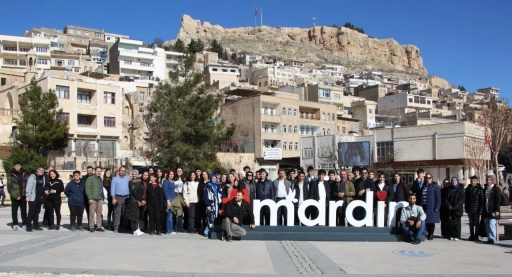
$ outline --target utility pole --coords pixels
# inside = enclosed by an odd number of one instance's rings
[[[263,8],[261,8],[261,13],[260,11],[261,18],[260,22],[261,20],[261,26],[263,26]]]

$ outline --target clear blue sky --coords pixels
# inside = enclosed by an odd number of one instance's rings
[[[317,25],[343,24],[348,21],[364,29],[368,35],[378,38],[393,38],[402,44],[413,44],[419,47],[428,72],[445,78],[454,85],[463,84],[468,91],[474,91],[478,88],[492,86],[501,88],[502,97],[511,98],[512,94],[511,74],[510,67],[512,63],[512,15],[512,0],[368,0],[364,1],[346,0],[257,0],[253,1],[227,0],[223,1],[199,0],[186,1],[152,0],[143,1],[137,0],[89,0],[85,1],[51,0],[43,1],[28,0],[24,1],[2,1],[2,15],[0,19],[0,34],[19,35],[32,27],[55,27],[61,29],[67,24],[96,28],[103,28],[108,32],[126,34],[134,38],[151,41],[157,36],[165,40],[174,39],[179,29],[182,14],[190,14],[193,18],[227,27],[254,26],[254,4],[263,9],[263,21],[266,26],[286,26],[311,27],[313,17],[317,17]]]

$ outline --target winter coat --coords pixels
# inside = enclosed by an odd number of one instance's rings
[[[186,204],[184,200],[183,196],[178,194],[171,203],[171,210],[174,215],[180,217],[178,216],[183,216],[184,212],[183,208]]]
[[[100,195],[103,196],[103,192],[102,190],[103,186],[102,181],[100,178],[95,175],[88,177],[85,182],[85,192],[88,200],[100,200]]]
[[[183,193],[184,199],[186,203],[198,203],[198,186],[199,182],[195,181],[189,181],[185,183],[183,187]]]
[[[279,190],[279,179],[277,179],[273,181],[274,191],[275,193],[274,200],[276,200]],[[283,181],[286,189],[285,195],[288,195],[290,191],[291,183],[288,179],[284,179]]]
[[[46,183],[44,187],[44,191],[49,191],[54,190],[57,192],[49,194],[48,193],[47,200],[53,201],[62,199],[61,198],[61,194],[64,190],[64,186],[62,181],[59,179],[51,179],[46,182]]]
[[[64,190],[64,194],[67,196],[69,204],[77,206],[84,206],[84,196],[83,196],[85,192],[85,184],[81,179],[78,183],[73,180],[71,180],[66,186]]]
[[[408,196],[409,198],[410,191],[407,185],[402,182],[401,181],[398,185],[397,183],[396,192],[394,190],[394,184],[392,184],[390,185],[391,189],[392,197],[390,201],[392,202],[396,202],[398,203],[404,201],[408,201]],[[418,200],[418,195],[417,197],[417,202]]]
[[[28,177],[24,172],[17,172],[16,170],[12,169],[10,173],[10,176],[9,181],[7,185],[7,189],[11,199],[11,201],[16,200],[16,198],[21,197],[21,198],[25,196],[26,188],[27,181]],[[21,176],[21,180],[19,180],[20,175]]]
[[[248,195],[250,200],[251,198],[251,202],[252,204],[252,200],[256,199],[256,184],[253,179],[250,181],[246,179],[244,179],[243,183],[243,187],[247,189],[248,189]],[[242,185],[241,186],[242,188]]]
[[[262,182],[261,180],[258,181],[256,185],[256,195],[257,199],[262,200],[270,199],[273,200],[275,199],[275,193],[273,184],[271,180],[266,179],[266,180]]]
[[[484,189],[483,192],[483,209],[482,216],[485,218],[493,218],[497,220],[501,219],[500,218],[499,216],[495,217],[494,214],[496,212],[500,212],[501,200],[501,193],[499,188],[495,184],[493,187],[490,194],[488,199],[486,199],[486,194],[489,189],[487,184]],[[488,200],[489,204],[487,206],[487,202]]]
[[[125,203],[125,208],[124,217],[132,222],[138,222],[140,209],[137,203],[143,201],[143,196],[145,192],[145,188],[144,187],[141,180],[133,180],[129,182],[129,197]]]
[[[231,220],[233,224],[242,225],[242,223],[246,213],[249,218],[249,224],[253,225],[255,223],[253,211],[251,205],[244,200],[243,199],[241,205],[238,205],[238,204],[235,199],[233,199],[227,203],[225,209],[224,209],[226,217],[230,219]],[[238,223],[234,223],[233,221],[233,217],[237,217],[238,221]]]
[[[158,185],[154,188],[150,183],[147,188],[146,201],[146,205],[149,206],[154,206],[161,207],[162,204],[164,200],[164,196],[163,189]]]
[[[376,186],[374,182],[371,178],[366,178],[368,179],[364,180],[361,178],[359,178],[356,182],[356,194],[355,198],[361,200],[366,201],[366,189],[370,189],[370,191],[374,192],[374,195],[376,190],[375,187]],[[358,194],[360,190],[365,190],[365,191],[360,197]]]
[[[416,179],[413,184],[411,189],[411,193],[412,192],[416,194],[416,205],[421,206],[423,206],[422,200],[423,202],[422,195],[423,189],[424,189],[427,184],[427,183],[426,179],[423,179],[421,189],[419,186],[420,182]],[[428,213],[427,215],[427,220],[428,218]],[[409,199],[405,200],[406,201]]]
[[[393,192],[393,188],[389,184],[385,183],[382,190],[380,188],[377,183],[375,186],[376,189],[374,193],[374,207],[376,208],[378,204],[379,199],[377,197],[377,192],[382,191],[386,192],[386,197],[384,201],[386,205],[391,201],[393,200],[393,196],[394,196]]]
[[[295,193],[295,194],[294,198],[298,200],[299,200],[296,204],[297,206],[299,203],[300,199],[300,193],[302,190],[303,197],[302,201],[308,200],[310,195],[309,188],[309,184],[307,180],[305,178],[302,185],[302,187],[300,187],[300,184],[298,180],[293,184],[293,190]]]
[[[424,188],[416,196],[417,201],[423,198],[423,190],[427,189],[427,203],[423,203],[422,206],[427,216],[425,223],[439,223],[440,219],[440,210],[442,202],[441,193],[440,188],[437,183],[433,182],[432,184],[428,185],[425,183],[422,188]]]
[[[313,199],[318,201],[320,200],[319,189],[320,182],[318,181],[316,181],[310,184],[310,199]],[[327,206],[329,202],[331,194],[330,191],[330,186],[328,182],[327,181],[323,181],[323,183],[325,190],[326,197],[325,201],[325,205]]]
[[[456,191],[454,196],[453,203],[451,203],[450,196],[450,189],[453,189],[453,186],[450,186],[449,189],[445,190],[444,193],[445,195],[442,196],[443,202],[443,204],[445,208],[449,212],[451,216],[462,217],[464,211],[463,209],[463,205],[465,201],[465,197],[464,188],[460,185],[458,185],[455,189]],[[450,207],[452,207],[452,210],[450,210]]]
[[[26,190],[26,197],[30,197],[30,201],[35,201],[37,193],[36,194],[37,180],[36,174],[31,174],[27,181]],[[46,185],[47,178],[43,175],[43,188],[45,183]]]
[[[478,184],[474,187],[470,186],[465,189],[465,209],[466,213],[473,213],[480,214],[482,213],[483,203],[483,190],[480,184]]]

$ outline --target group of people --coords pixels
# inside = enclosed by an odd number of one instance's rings
[[[7,186],[12,202],[13,230],[19,230],[18,211],[21,210],[22,226],[27,231],[42,230],[38,222],[41,206],[45,207],[44,220],[50,229],[59,229],[61,224],[61,194],[65,193],[70,213],[70,230],[83,230],[82,221],[84,210],[87,214],[89,232],[103,232],[107,229],[115,232],[130,231],[136,236],[147,234],[156,235],[186,232],[211,237],[214,225],[220,225],[223,231],[223,239],[231,241],[233,236],[238,237],[245,235],[244,223],[254,229],[256,220],[262,225],[270,225],[270,208],[264,205],[260,212],[260,218],[255,219],[252,211],[253,200],[272,200],[278,202],[293,196],[295,212],[294,224],[301,225],[297,215],[298,208],[305,200],[312,199],[326,205],[326,219],[329,218],[329,201],[343,200],[344,204],[336,210],[336,226],[347,226],[346,215],[347,205],[354,200],[366,201],[367,192],[374,191],[374,210],[372,216],[377,222],[377,203],[384,200],[386,223],[389,202],[409,202],[409,206],[397,211],[395,219],[413,243],[419,243],[425,231],[427,239],[432,240],[436,223],[441,222],[442,236],[454,240],[460,240],[461,218],[465,208],[470,220],[471,240],[478,240],[480,219],[485,223],[489,243],[493,243],[496,236],[496,221],[499,217],[501,191],[494,184],[493,176],[488,176],[483,188],[476,177],[471,177],[471,184],[465,189],[455,177],[444,181],[442,187],[433,181],[432,175],[421,169],[417,171],[417,178],[411,189],[402,181],[400,174],[395,173],[389,183],[384,172],[376,173],[366,168],[353,167],[351,171],[342,170],[338,176],[335,171],[318,170],[318,177],[311,166],[304,171],[278,169],[278,179],[271,181],[265,168],[253,172],[247,165],[240,173],[232,169],[228,174],[212,173],[199,169],[186,173],[181,168],[164,170],[151,167],[141,173],[136,170],[129,171],[123,166],[116,170],[88,167],[85,177],[78,171],[74,171],[68,184],[65,187],[56,169],[39,167],[34,174],[28,176],[21,169],[21,164],[16,163],[10,173],[10,181]],[[277,213],[277,225],[284,225],[287,221],[287,207],[279,206]],[[354,211],[354,218],[359,221],[366,217],[366,209],[358,207]],[[316,207],[308,207],[305,211],[306,217],[314,219],[319,215]],[[103,226],[103,203],[107,204],[107,225]],[[385,192],[385,199],[378,199],[378,192]]]

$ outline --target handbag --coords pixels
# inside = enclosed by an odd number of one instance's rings
[[[509,197],[505,192],[501,192],[501,205],[499,206],[510,206],[511,204]]]

